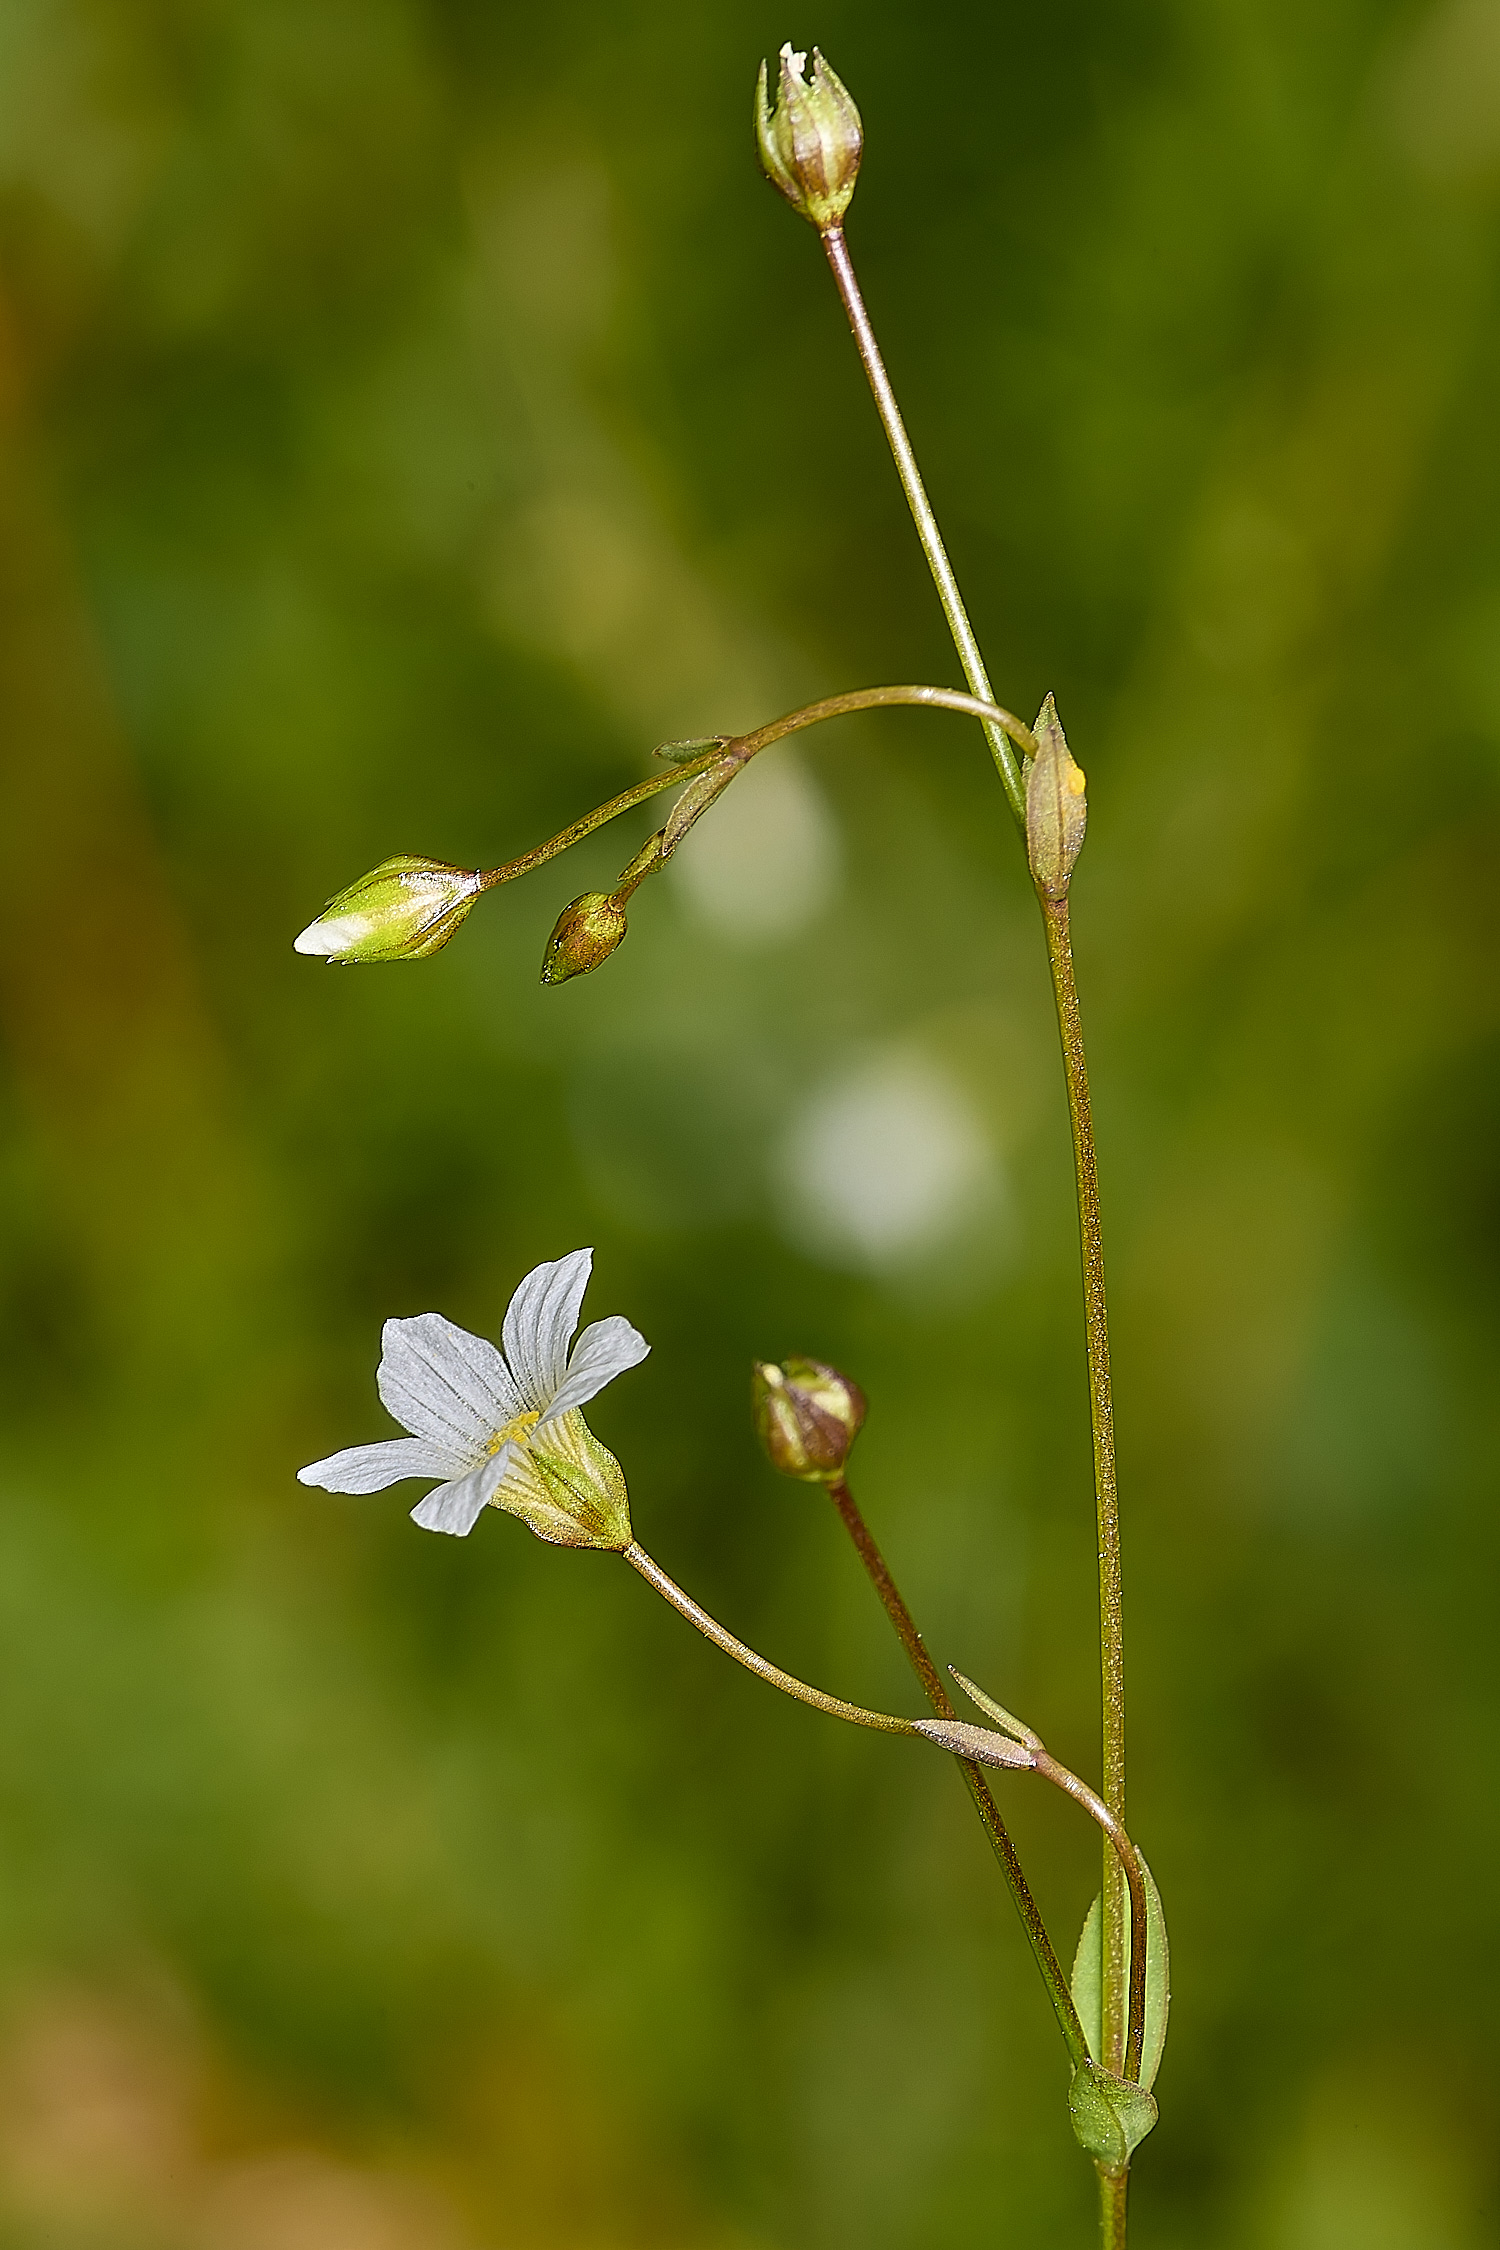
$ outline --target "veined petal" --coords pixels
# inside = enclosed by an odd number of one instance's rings
[[[424,1529],[467,1537],[515,1458],[515,1449],[508,1444],[467,1475],[438,1487],[427,1495],[410,1513],[413,1521]]]
[[[342,1493],[357,1494],[375,1492],[403,1479],[418,1476],[452,1477],[464,1473],[467,1463],[450,1450],[413,1436],[345,1449],[297,1471],[300,1483]]]
[[[577,1325],[580,1307],[591,1273],[592,1249],[580,1249],[557,1261],[538,1266],[522,1280],[514,1294],[503,1323],[504,1352],[521,1395],[520,1403],[528,1409],[545,1413],[563,1382],[567,1367],[567,1349]]]
[[[464,1330],[434,1312],[409,1318],[387,1320],[382,1331],[383,1354],[377,1376],[378,1393],[391,1414],[416,1436],[440,1448],[465,1469],[481,1462],[495,1433],[516,1416],[521,1404],[504,1359],[493,1344]]]
[[[538,1426],[545,1427],[561,1414],[585,1404],[618,1375],[641,1362],[652,1348],[634,1327],[622,1316],[612,1316],[592,1325],[582,1333],[571,1355],[565,1378]]]

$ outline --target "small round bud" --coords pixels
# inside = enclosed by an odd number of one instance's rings
[[[554,985],[597,968],[616,948],[628,932],[625,906],[615,894],[593,892],[580,895],[563,910],[546,945],[540,978],[543,985]]]
[[[866,1413],[866,1401],[860,1389],[837,1369],[810,1359],[794,1356],[781,1365],[756,1363],[752,1379],[752,1407],[757,1430],[772,1466],[781,1473],[804,1481],[826,1482],[840,1476]]]
[[[767,175],[799,213],[824,232],[840,224],[856,187],[863,142],[860,114],[850,95],[817,49],[812,50],[812,77],[806,77],[807,54],[794,52],[789,42],[781,49],[778,96],[774,108],[769,99],[767,66],[761,65],[755,100],[755,126],[760,161]]]
[[[340,963],[422,959],[445,945],[480,895],[480,873],[425,858],[401,855],[389,859],[331,899],[323,913],[294,940],[295,951]]]

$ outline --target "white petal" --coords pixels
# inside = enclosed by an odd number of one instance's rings
[[[301,1483],[341,1493],[370,1493],[412,1476],[452,1477],[463,1473],[468,1463],[452,1451],[417,1436],[348,1448],[297,1471]]]
[[[541,1421],[543,1426],[565,1411],[582,1406],[618,1375],[641,1362],[652,1348],[627,1320],[617,1315],[591,1325],[581,1336],[570,1357],[566,1377]]]
[[[527,1275],[516,1290],[506,1314],[503,1329],[505,1355],[527,1408],[544,1413],[565,1379],[568,1345],[572,1338],[591,1271],[592,1249],[580,1249],[557,1261],[539,1266]]]
[[[514,1457],[514,1449],[508,1444],[466,1476],[438,1487],[424,1498],[411,1512],[412,1520],[423,1528],[459,1536],[468,1536]]]
[[[383,1355],[376,1379],[380,1397],[393,1416],[416,1435],[445,1450],[465,1467],[475,1466],[485,1456],[491,1439],[519,1410],[520,1402],[504,1360],[494,1345],[459,1328],[435,1312],[404,1319],[387,1320],[382,1331]]]
[[[293,941],[294,949],[304,955],[334,957],[353,948],[369,936],[374,926],[374,917],[356,914],[330,919],[320,918],[301,932]]]

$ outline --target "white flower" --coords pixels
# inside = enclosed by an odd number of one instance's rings
[[[632,1542],[625,1483],[618,1463],[587,1427],[579,1408],[619,1374],[642,1361],[651,1348],[629,1322],[617,1316],[591,1325],[568,1352],[591,1271],[592,1250],[582,1249],[528,1273],[511,1300],[502,1328],[504,1352],[433,1312],[385,1322],[377,1386],[382,1402],[410,1436],[349,1448],[298,1471],[300,1481],[333,1491],[367,1494],[414,1475],[445,1479],[412,1510],[413,1521],[428,1529],[467,1536],[487,1503],[512,1512],[551,1543],[623,1549]]]

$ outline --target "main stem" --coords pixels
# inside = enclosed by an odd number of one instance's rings
[[[966,677],[976,698],[993,701],[988,674],[931,506],[878,345],[841,227],[833,226],[822,233],[823,246],[836,282],[928,565]],[[1005,729],[986,719],[985,732],[1015,818],[1024,833],[1026,793]]]
[[[1048,1991],[1071,2060],[1075,2067],[1087,2057],[1087,2044],[1066,1977],[1056,1955],[998,1807],[980,1766],[972,1760],[956,1760],[1006,1881]],[[828,1491],[936,1715],[953,1720],[958,1715],[908,1608],[845,1480],[831,1479]]]
[[[1094,1465],[1099,1566],[1103,1745],[1103,1803],[1123,1830],[1126,1815],[1125,1704],[1121,1554],[1102,1229],[1087,1064],[1072,951],[1067,897],[1052,899],[1039,893],[1062,1044],[1074,1151],[1083,1267],[1087,1355]],[[1127,1914],[1124,1876],[1111,1846],[1104,1847],[1102,2002],[1103,2066],[1119,2074],[1122,2068],[1127,2018],[1126,1938]]]
[[[1083,1255],[1100,1576],[1104,1802],[1123,1830],[1125,1806],[1125,1725],[1120,1551],[1102,1239],[1086,1062],[1069,937],[1067,902],[1041,899],[1062,1038],[1074,1144]],[[825,229],[822,239],[947,621],[971,688],[988,698],[988,677],[883,362],[840,227]],[[1104,1846],[1102,2003],[1103,2064],[1118,2073],[1124,2058],[1127,2017],[1125,1962],[1125,1881],[1112,1849]],[[1101,2177],[1103,2250],[1123,2250],[1126,2225],[1126,2179]],[[1008,742],[993,725],[985,727],[1014,818],[1025,836],[1025,790]]]

